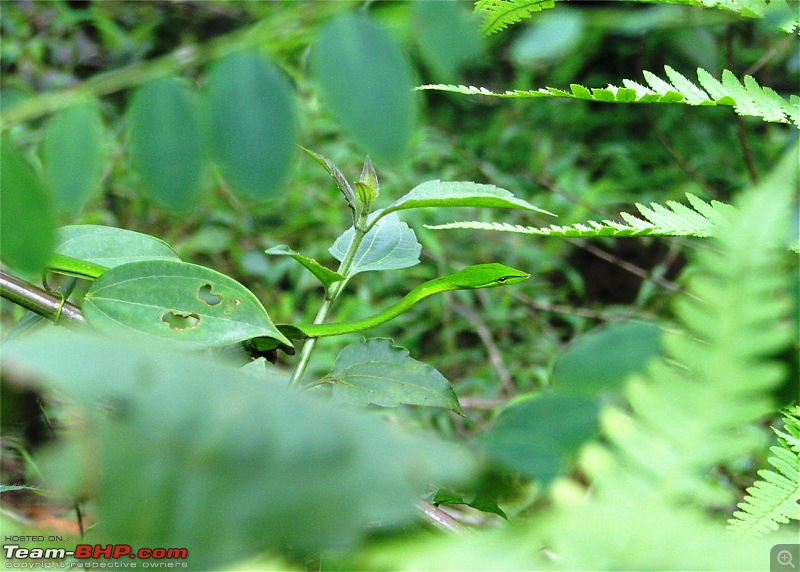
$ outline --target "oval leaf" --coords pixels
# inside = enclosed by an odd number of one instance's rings
[[[419,46],[421,56],[437,82],[453,83],[457,80],[460,69],[467,64],[474,62],[480,57],[482,50],[481,37],[476,19],[465,9],[465,5],[455,0],[431,2],[413,2],[412,7],[414,37]]]
[[[311,71],[329,106],[357,141],[363,145],[371,155],[387,161],[399,160],[407,149],[415,124],[415,108],[410,66],[390,34],[367,17],[360,15],[347,15],[331,22],[323,31],[312,52]]]
[[[280,70],[258,53],[250,52],[233,55],[217,63],[210,74],[208,95],[210,107],[212,129],[211,138],[213,151],[224,177],[238,196],[246,199],[265,200],[278,190],[288,173],[295,140],[295,113],[290,86]]]
[[[68,215],[73,215],[81,210],[89,197],[96,189],[102,176],[104,159],[103,142],[104,130],[97,100],[90,100],[58,112],[47,123],[43,148],[43,162],[45,179],[53,195],[55,204],[59,211]]]
[[[0,172],[2,172],[2,184],[0,184],[0,237],[2,260],[12,267],[23,272],[40,273],[45,267],[54,241],[53,232],[54,222],[50,207],[50,199],[43,185],[19,150],[4,136],[0,145]]]
[[[392,345],[392,340],[384,338],[373,338],[350,344],[341,351],[331,372],[325,377],[326,381],[334,384],[333,398],[340,402],[362,406],[371,405],[391,407],[403,404],[441,407],[462,414],[455,392],[444,376],[435,368],[409,357],[409,352],[404,348]]]
[[[196,205],[199,197],[206,159],[202,119],[197,99],[186,82],[175,78],[165,78],[152,81],[138,89],[133,98],[128,115],[131,159],[134,167],[141,177],[145,193],[164,206],[176,212],[187,213]]]
[[[58,245],[55,249],[57,253],[98,264],[110,268],[131,262],[158,259],[180,260],[171,247],[161,240],[152,236],[128,230],[99,225],[70,225],[57,229]]]
[[[661,354],[661,345],[662,331],[655,323],[619,323],[604,326],[577,339],[558,360],[553,371],[551,385],[562,392],[576,393],[590,397],[594,397],[601,393],[615,392],[620,390],[624,381],[634,373],[643,371],[648,362]]]
[[[534,206],[526,201],[518,198],[508,191],[493,185],[470,182],[445,182],[434,180],[420,184],[405,195],[381,211],[375,213],[371,224],[385,216],[396,211],[416,208],[437,207],[483,207],[516,209],[527,210],[555,216],[554,214]]]
[[[483,449],[489,457],[499,464],[518,471],[529,479],[539,479],[546,483],[567,471],[571,461],[581,446],[595,436],[598,430],[598,416],[599,406],[597,401],[578,396],[537,395],[507,409],[488,430],[478,437]]]
[[[349,274],[351,276],[361,272],[380,270],[386,270],[406,268],[418,264],[421,247],[413,230],[396,215],[390,215],[376,223],[365,236],[355,255]],[[351,227],[337,239],[329,251],[337,260],[342,261],[349,246],[355,235],[354,229]]]
[[[121,328],[201,348],[231,344],[259,336],[273,338],[291,346],[290,342],[276,329],[263,306],[249,290],[231,278],[205,267],[177,261],[163,260],[150,260],[125,264],[108,270],[94,282],[87,293],[82,307],[84,314],[91,324],[101,329],[119,332]]]

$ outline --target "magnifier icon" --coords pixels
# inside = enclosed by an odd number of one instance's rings
[[[776,558],[779,564],[783,566],[789,566],[794,569],[795,565],[793,563],[793,557],[791,552],[787,550],[782,550],[777,553]]]

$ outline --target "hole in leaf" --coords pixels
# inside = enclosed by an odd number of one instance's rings
[[[197,295],[200,300],[204,302],[210,306],[215,306],[221,303],[223,299],[222,297],[218,295],[213,293],[211,284],[205,284],[200,287]]]
[[[193,329],[199,326],[200,322],[200,318],[198,314],[193,312],[185,314],[173,311],[169,311],[162,315],[161,320],[173,330],[179,332]]]
[[[223,311],[227,315],[232,314],[238,307],[241,303],[241,300],[233,298],[229,300],[226,304]]]

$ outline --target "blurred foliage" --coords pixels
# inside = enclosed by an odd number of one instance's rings
[[[55,225],[106,225],[151,234],[173,247],[181,259],[226,274],[251,290],[276,322],[310,323],[325,294],[315,277],[289,256],[269,256],[263,251],[283,244],[332,270],[336,260],[328,250],[353,221],[336,183],[294,143],[324,155],[353,182],[369,152],[381,183],[376,208],[384,208],[426,180],[471,181],[496,185],[558,216],[558,226],[611,218],[639,203],[681,201],[687,194],[728,203],[769,172],[798,138],[792,125],[766,123],[716,107],[622,105],[555,99],[505,100],[409,89],[416,84],[443,83],[484,86],[494,91],[616,85],[667,65],[690,78],[696,68],[750,76],[787,99],[800,83],[799,39],[776,28],[770,19],[748,19],[724,10],[614,2],[559,3],[497,34],[482,38],[469,2],[289,2],[162,1],[132,2],[15,0],[1,3],[0,35],[3,136],[2,260],[33,280],[46,262]],[[422,245],[419,266],[355,276],[332,313],[333,322],[371,317],[396,301],[414,285],[470,264],[499,261],[532,274],[517,288],[453,292],[429,299],[368,335],[392,339],[451,383],[466,416],[419,406],[369,411],[398,428],[474,442],[495,467],[450,499],[489,496],[484,513],[448,503],[423,507],[436,518],[492,525],[503,511],[514,523],[477,543],[436,536],[406,521],[408,488],[422,493],[432,470],[413,475],[414,461],[430,469],[427,448],[395,443],[384,423],[373,442],[371,421],[316,403],[309,405],[264,383],[284,384],[294,357],[283,356],[267,376],[262,361],[250,362],[262,385],[231,377],[246,388],[240,396],[187,360],[179,366],[201,376],[203,392],[166,384],[180,374],[145,352],[143,372],[158,371],[160,401],[122,379],[101,405],[82,394],[74,411],[59,392],[44,406],[53,427],[81,426],[82,410],[101,410],[99,445],[80,428],[69,443],[87,457],[42,457],[64,489],[78,496],[93,486],[74,459],[125,459],[111,476],[127,488],[124,503],[138,508],[142,495],[188,509],[169,517],[208,520],[192,543],[227,543],[203,562],[205,568],[272,547],[242,569],[312,568],[307,552],[350,548],[366,534],[368,548],[341,566],[430,568],[555,566],[531,553],[550,540],[525,516],[547,514],[567,534],[550,545],[573,548],[585,540],[579,532],[582,521],[657,532],[687,554],[701,550],[687,535],[690,521],[709,539],[717,539],[704,513],[684,520],[657,498],[639,518],[614,489],[587,509],[580,484],[602,469],[603,458],[579,462],[577,451],[598,432],[597,407],[623,402],[623,379],[642,370],[675,318],[672,299],[685,294],[698,252],[708,257],[708,243],[688,238],[567,239],[469,231],[433,231],[423,226],[470,219],[542,227],[555,221],[537,212],[470,208],[408,210],[402,218]],[[3,484],[42,483],[31,456],[50,438],[38,417],[39,394],[28,391],[29,377],[3,368]],[[762,444],[726,461],[706,480],[727,494],[715,510],[728,518],[766,456],[767,430],[751,427],[748,435]],[[309,366],[309,378],[333,373],[340,350],[363,336],[352,334],[319,342]],[[633,566],[647,561],[613,553],[612,540],[599,532],[563,566],[586,566],[589,552],[608,553],[607,567]],[[111,517],[111,529],[143,542],[182,541],[180,521],[151,536],[120,513]],[[775,358],[788,371],[782,386],[769,389],[783,406],[799,394],[797,341]],[[109,371],[127,348],[88,345],[83,354],[52,345],[49,366],[58,371],[62,361],[106,350]],[[326,521],[314,529],[305,506],[274,492],[275,482],[325,509]],[[234,537],[237,529],[280,521],[293,525],[260,538]],[[175,434],[156,430],[179,406],[190,411]],[[712,567],[714,558],[695,560],[649,561],[653,567]],[[108,517],[110,489],[85,506],[90,515]],[[157,454],[131,447],[127,422],[144,434]],[[2,300],[3,329],[19,321],[22,310]],[[22,514],[30,498],[10,490],[1,497]],[[351,489],[329,489],[326,472],[342,475]],[[324,501],[340,496],[353,502],[340,514]],[[373,492],[394,469],[413,473]],[[364,42],[383,46],[375,61],[364,57]],[[235,400],[246,414],[234,420],[225,400]],[[258,115],[260,105],[283,109],[279,117]],[[384,518],[402,528],[362,528]],[[196,506],[186,500],[196,493],[215,502]],[[309,456],[285,454],[290,446],[309,447]],[[258,407],[271,401],[286,406],[270,413]],[[272,450],[273,428],[286,449]],[[725,564],[753,548],[732,550]],[[20,203],[27,194],[18,183],[41,198]],[[30,341],[33,355],[46,351]]]

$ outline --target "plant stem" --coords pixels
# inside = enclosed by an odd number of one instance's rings
[[[337,299],[348,282],[350,269],[356,253],[367,231],[363,228],[359,221],[355,221],[353,238],[337,270],[345,279],[333,285],[316,315],[312,324],[323,324],[333,304]],[[318,338],[311,338],[306,341],[303,347],[298,361],[289,380],[289,386],[294,387],[298,386],[305,371]]]
[[[68,302],[64,302],[61,298],[1,270],[0,271],[0,296],[14,303],[53,321],[63,321],[76,324],[86,325],[87,321],[78,307]]]

